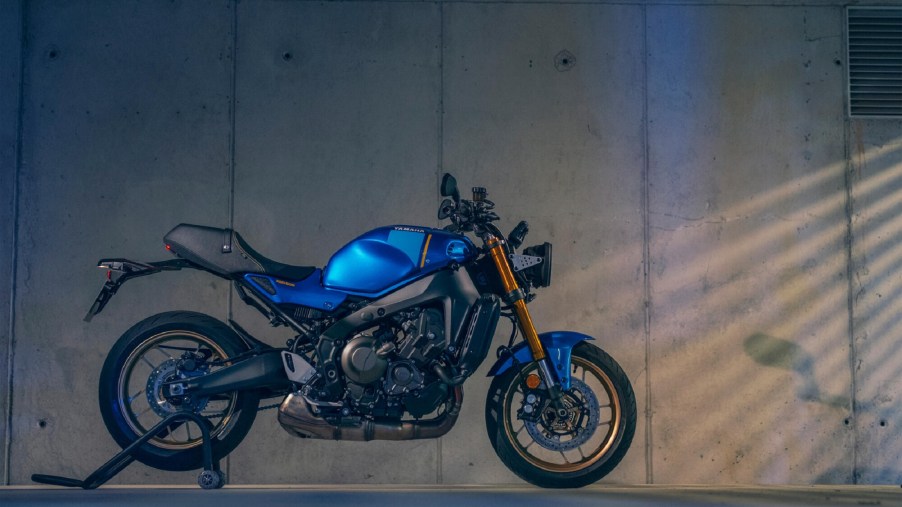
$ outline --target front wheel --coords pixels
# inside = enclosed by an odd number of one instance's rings
[[[629,380],[618,364],[602,350],[586,342],[582,342],[573,348],[571,366],[571,388],[563,393],[563,404],[567,411],[566,417],[558,414],[548,395],[544,382],[540,382],[537,364],[533,362],[514,367],[493,379],[486,403],[486,420],[489,439],[499,457],[511,471],[528,482],[545,488],[575,488],[594,483],[614,469],[628,450],[635,431],[637,415],[635,397]]]
[[[238,391],[203,397],[192,396],[179,392],[178,381],[191,376],[204,375],[230,364],[228,360],[245,350],[246,346],[231,328],[211,317],[194,312],[169,312],[150,317],[130,328],[117,342],[106,359],[100,377],[99,398],[102,417],[109,433],[123,449],[145,434],[164,418],[179,412],[194,412],[208,420],[214,460],[220,459],[233,450],[248,432],[255,419],[259,396],[253,391]],[[176,422],[138,449],[134,456],[144,464],[161,470],[180,471],[203,467],[202,432],[195,422]]]

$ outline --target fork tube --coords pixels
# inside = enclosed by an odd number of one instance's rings
[[[512,304],[517,315],[519,328],[523,334],[532,354],[534,360],[541,361],[546,355],[540,341],[526,304],[524,293],[517,283],[501,242],[493,236],[485,242],[490,249],[490,253],[502,280],[508,301],[513,300]]]
[[[490,253],[503,283],[506,292],[505,299],[512,304],[517,315],[519,328],[523,334],[533,356],[548,387],[548,392],[559,418],[565,418],[568,412],[563,403],[563,398],[559,380],[552,368],[539,339],[525,301],[526,292],[519,287],[515,278],[501,241],[497,237],[489,235],[485,243],[490,249]]]

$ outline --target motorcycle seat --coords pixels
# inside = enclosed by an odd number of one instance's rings
[[[234,230],[181,223],[164,236],[165,245],[171,252],[204,268],[218,274],[231,277],[245,273],[256,273],[294,280],[301,280],[312,274],[316,269],[315,267],[290,265],[275,261],[264,256],[255,250]]]

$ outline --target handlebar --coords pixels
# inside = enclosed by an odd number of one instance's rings
[[[462,199],[456,203],[446,199],[440,206],[438,216],[439,219],[451,219],[453,230],[465,232],[473,232],[480,235],[490,223],[501,219],[493,210],[495,204],[491,201],[485,199],[483,194],[483,200],[466,200]]]
[[[500,238],[505,237],[493,223],[501,218],[494,212],[495,204],[487,198],[489,192],[483,187],[472,187],[472,200],[461,199],[456,187],[456,183],[450,175],[446,175],[443,184],[443,195],[453,197],[453,199],[445,199],[439,207],[438,216],[439,220],[450,219],[452,223],[444,228],[453,232],[473,232],[484,240],[487,240],[489,235]]]
[[[494,211],[495,204],[487,199],[488,193],[484,187],[472,187],[473,200],[461,199],[454,177],[446,173],[441,182],[441,195],[452,199],[444,199],[439,208],[438,216],[439,220],[450,219],[452,223],[444,229],[454,233],[473,232],[481,238],[486,247],[490,244],[495,248],[499,239],[506,257],[517,258],[522,262],[528,256],[534,264],[520,266],[517,276],[521,287],[528,291],[529,287],[546,287],[550,284],[551,268],[551,243],[527,248],[523,250],[524,255],[516,255],[516,250],[520,248],[529,230],[528,222],[520,221],[506,238],[494,223],[501,219]],[[534,266],[537,262],[542,262],[540,269]],[[497,252],[492,251],[493,258]],[[526,298],[531,299],[531,295]]]

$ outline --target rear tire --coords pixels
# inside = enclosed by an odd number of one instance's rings
[[[570,412],[566,421],[555,417],[544,383],[532,390],[525,384],[528,376],[538,373],[537,363],[527,363],[514,367],[493,379],[486,403],[486,422],[489,439],[498,456],[511,471],[526,481],[544,488],[577,488],[593,483],[610,473],[620,462],[629,448],[635,431],[637,415],[635,397],[629,380],[619,365],[604,351],[586,342],[581,342],[572,349],[571,389],[564,393],[564,402]]]
[[[251,391],[234,392],[197,399],[171,396],[164,383],[179,377],[176,365],[183,354],[191,351],[210,355],[209,361],[229,359],[246,350],[246,345],[231,328],[210,316],[192,312],[167,312],[150,317],[136,324],[120,337],[105,360],[100,378],[99,395],[100,409],[105,424],[112,437],[123,449],[134,442],[165,417],[180,411],[192,411],[209,420],[214,461],[221,459],[237,447],[249,430],[256,416],[259,395]],[[174,423],[168,433],[152,438],[135,452],[136,460],[154,468],[171,471],[194,470],[203,466],[201,429],[193,422]]]

